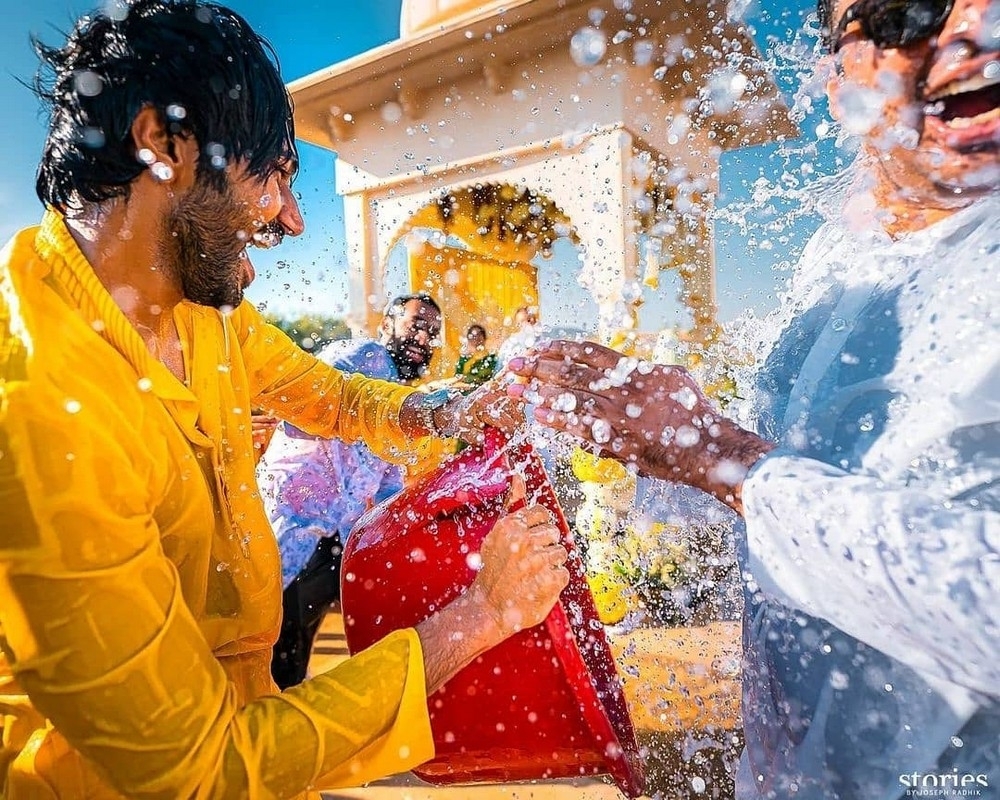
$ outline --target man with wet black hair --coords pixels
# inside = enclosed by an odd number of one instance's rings
[[[413,629],[397,632],[337,668],[279,695],[268,667],[281,613],[278,550],[255,485],[250,408],[259,408],[316,435],[364,440],[379,453],[406,452],[420,437],[457,433],[475,439],[484,420],[508,428],[518,419],[489,386],[465,400],[423,395],[395,384],[342,373],[303,352],[242,298],[253,273],[245,248],[272,245],[304,228],[290,184],[297,168],[291,105],[269,48],[240,16],[220,6],[186,0],[135,0],[80,19],[61,48],[37,47],[45,68],[38,90],[49,106],[50,125],[36,187],[46,209],[41,225],[18,233],[0,255],[0,796],[8,800],[45,797],[294,797],[411,768],[434,754],[425,697],[458,669],[517,629],[541,621],[568,580],[558,533],[545,510],[532,506],[503,518],[482,545],[483,567],[464,595]]]
[[[788,293],[764,327],[754,366],[724,418],[682,368],[631,362],[595,344],[558,343],[508,366],[531,383],[511,390],[538,403],[537,419],[588,440],[601,454],[630,463],[638,472],[700,488],[744,515],[741,564],[745,575],[743,715],[746,746],[736,783],[739,800],[894,800],[907,797],[996,797],[1000,781],[1000,214],[1000,4],[993,0],[841,0],[821,4],[825,41],[838,64],[829,86],[832,112],[843,119],[855,108],[881,113],[863,133],[852,196],[842,199],[843,216],[822,226],[802,254]],[[567,391],[575,395],[575,411],[565,412]]]

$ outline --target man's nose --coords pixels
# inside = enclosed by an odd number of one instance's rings
[[[991,3],[997,3],[997,0],[956,0],[954,5],[937,40],[937,44],[939,49],[958,42],[976,43],[980,50],[995,50],[1000,43],[994,31],[985,31],[985,25]],[[991,43],[983,40],[987,38],[992,39]]]
[[[297,236],[303,233],[305,226],[297,200],[290,185],[284,184],[281,189],[280,197],[281,203],[281,210],[276,219],[283,225],[286,235]]]
[[[413,332],[412,338],[420,344],[426,346],[431,340],[430,332],[420,329]]]

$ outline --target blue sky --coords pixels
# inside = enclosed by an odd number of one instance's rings
[[[42,210],[34,194],[34,172],[44,135],[43,119],[32,93],[17,81],[30,81],[36,65],[28,34],[37,34],[48,44],[58,44],[76,16],[95,7],[89,0],[31,0],[6,9],[0,32],[0,104],[4,108],[6,168],[0,176],[0,240],[5,241],[16,229],[36,223]],[[303,144],[301,172],[296,184],[307,223],[306,234],[268,254],[254,254],[259,276],[249,295],[254,301],[283,312],[312,310],[339,315],[345,311],[343,276],[346,268],[342,208],[333,183],[334,153]],[[292,80],[398,37],[400,0],[287,0],[282,4],[260,0],[232,0],[229,5],[247,18],[276,47],[285,79]],[[776,291],[787,276],[787,266],[817,222],[811,217],[774,229],[773,221],[782,219],[785,205],[756,207],[747,219],[750,229],[744,233],[739,226],[721,223],[717,227],[717,264],[721,318],[730,320],[746,305],[762,311],[773,305]],[[814,4],[811,0],[732,0],[743,8],[759,47],[776,58],[776,78],[790,103],[802,69],[786,56],[798,37],[799,47],[812,46],[812,39],[799,33]],[[789,177],[800,178],[797,165],[790,168],[778,148],[769,146],[724,153],[721,174],[722,205],[747,203],[759,180],[776,187]],[[674,321],[677,311],[669,284],[664,287],[662,303],[655,299],[643,309],[643,327],[649,330]],[[805,147],[822,117],[821,105],[803,124]],[[578,312],[568,307],[549,314],[550,321],[566,323]],[[828,147],[818,159],[825,165],[833,159]]]

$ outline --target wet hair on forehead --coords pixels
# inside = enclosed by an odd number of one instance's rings
[[[469,326],[466,333],[467,338],[475,336],[479,338],[486,339],[487,335],[485,328],[482,325],[474,324]]]
[[[386,307],[384,311],[384,316],[392,318],[396,318],[402,316],[405,312],[405,306],[410,302],[415,300],[431,307],[440,314],[441,310],[437,302],[428,294],[424,292],[405,294],[393,298]]]
[[[820,30],[820,41],[827,50],[830,46],[829,40],[832,28],[834,24],[833,19],[835,0],[817,0],[817,11]]]
[[[149,167],[138,159],[130,128],[137,114],[146,106],[155,109],[171,136],[194,137],[200,149],[198,174],[218,186],[225,185],[225,167],[243,162],[251,175],[261,178],[280,165],[294,171],[297,165],[291,101],[280,76],[277,58],[270,44],[255,32],[241,16],[223,6],[191,0],[125,0],[79,19],[61,47],[50,47],[33,40],[41,63],[35,79],[35,91],[48,109],[49,126],[35,185],[41,202],[63,210],[74,205],[128,195],[130,183]]]

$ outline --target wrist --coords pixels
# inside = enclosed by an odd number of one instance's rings
[[[431,418],[436,434],[443,438],[453,438],[459,435],[460,423],[460,418],[464,395],[454,390],[445,390],[451,393],[447,402],[434,408],[432,412]]]
[[[469,623],[465,634],[476,648],[485,651],[495,646],[505,640],[512,632],[505,632],[502,618],[490,602],[486,592],[481,586],[478,580],[474,580],[460,599],[464,610],[464,614]]]
[[[401,415],[401,422],[412,434],[424,436],[435,436],[445,438],[455,435],[451,427],[458,428],[454,423],[458,416],[454,408],[461,394],[448,389],[441,389],[429,393],[415,392],[408,398],[404,408],[406,413]]]
[[[700,453],[698,470],[700,488],[742,514],[742,489],[745,476],[758,461],[776,446],[772,443],[740,427],[729,419],[720,419],[717,433]]]
[[[478,656],[500,643],[505,637],[491,612],[487,597],[475,581],[463,594],[415,627],[424,651],[425,674],[428,694],[435,691],[452,676]]]

